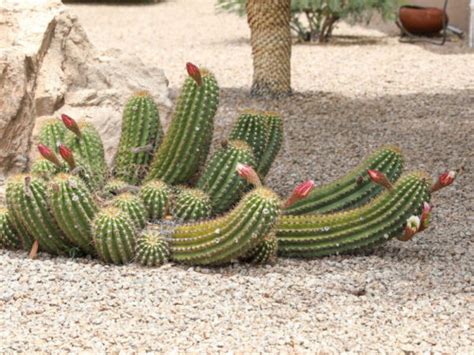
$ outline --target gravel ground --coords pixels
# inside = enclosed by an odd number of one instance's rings
[[[453,44],[446,48],[400,44],[396,39],[374,30],[341,26],[339,34],[354,33],[363,37],[324,46],[296,45],[293,50],[293,86],[297,93],[290,98],[277,101],[254,100],[247,96],[251,79],[251,57],[245,20],[228,14],[214,15],[213,0],[175,0],[147,7],[86,5],[71,6],[84,25],[92,41],[100,48],[120,48],[125,51],[140,53],[144,61],[163,67],[175,94],[184,76],[183,64],[190,60],[207,66],[215,72],[222,88],[215,141],[222,139],[239,110],[249,107],[277,110],[283,114],[286,124],[286,144],[267,182],[283,195],[296,183],[309,176],[321,183],[341,175],[382,143],[398,143],[406,154],[408,169],[424,169],[435,175],[448,168],[465,167],[465,172],[452,187],[443,190],[433,198],[435,206],[432,227],[409,243],[393,241],[366,255],[333,257],[310,261],[280,259],[276,265],[261,267],[234,265],[219,269],[192,268],[169,264],[157,269],[147,269],[132,265],[121,267],[103,265],[91,260],[73,260],[43,256],[39,260],[29,261],[24,253],[0,251],[0,352],[21,351],[97,352],[140,351],[223,351],[236,350],[246,352],[418,352],[473,353],[474,188],[472,167],[474,159],[474,53]]]

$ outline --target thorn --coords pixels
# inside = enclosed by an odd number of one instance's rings
[[[39,246],[39,241],[37,240],[35,240],[32,245],[32,247],[29,254],[29,258],[32,259],[36,259],[37,257]]]

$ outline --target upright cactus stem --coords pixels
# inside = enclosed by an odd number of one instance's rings
[[[206,193],[199,189],[182,188],[176,197],[173,205],[172,212],[173,215],[176,219],[184,221],[198,221],[210,217],[212,208],[211,202],[209,197]]]
[[[251,148],[244,141],[230,141],[223,147],[216,152],[211,158],[196,186],[206,192],[211,198],[214,213],[221,213],[227,210],[237,202],[244,191],[248,189],[249,185],[246,181],[240,178],[236,173],[237,164],[244,164],[255,167],[256,165]]]
[[[95,216],[98,209],[89,190],[81,179],[70,174],[60,173],[49,184],[48,188],[49,192],[49,199],[52,213],[59,226],[71,243],[78,247],[87,254],[95,254],[93,243],[91,223]]]
[[[235,208],[225,215],[209,221],[187,224],[176,228],[172,234],[171,243],[172,258],[177,261],[197,265],[211,265],[227,263],[244,255],[260,243],[271,229],[280,210],[280,200],[271,190],[261,187],[250,191]]]
[[[378,184],[374,184],[367,172],[369,170],[376,170],[384,174],[391,184],[397,180],[401,173],[403,165],[403,159],[400,150],[395,147],[387,146],[376,151],[367,158],[357,167],[347,174],[331,183],[313,189],[307,198],[301,200],[284,209],[284,213],[290,215],[298,215],[310,213],[329,213],[357,207],[364,205],[380,193],[384,188]]]
[[[60,119],[54,118],[49,118],[43,122],[39,131],[39,142],[43,145],[49,147],[56,153],[58,153],[58,147],[61,142],[63,142],[66,134],[66,129]]]
[[[263,115],[263,119],[265,120],[267,140],[266,144],[265,149],[261,157],[258,165],[257,170],[262,177],[265,177],[268,173],[273,163],[281,148],[283,140],[283,123],[281,117],[275,113],[268,112]]]
[[[128,214],[115,207],[106,207],[99,212],[93,223],[93,237],[95,247],[100,258],[106,263],[123,264],[129,263],[133,260],[135,253],[135,240],[136,236],[135,227]]]
[[[367,205],[348,211],[324,215],[284,216],[279,219],[276,228],[280,254],[286,256],[311,258],[328,255],[350,252],[372,247],[382,243],[393,237],[398,237],[403,235],[407,219],[412,215],[419,213],[424,202],[430,199],[430,179],[425,173],[411,173],[401,178],[391,190],[387,190]]]
[[[10,219],[8,210],[6,208],[0,207],[0,247],[8,249],[16,249],[21,248],[22,243],[20,238],[17,233]]]
[[[155,222],[165,217],[169,209],[170,192],[170,188],[163,182],[158,180],[153,180],[142,186],[139,194],[144,204],[147,215],[148,221]]]
[[[253,150],[254,156],[257,164],[260,164],[263,155],[264,155],[267,145],[267,140],[268,136],[267,131],[267,123],[263,116],[262,112],[251,110],[247,110],[240,115],[235,124],[230,134],[229,138],[232,140],[240,140],[246,142]]]
[[[139,197],[131,194],[132,193],[122,193],[113,199],[112,202],[113,206],[128,214],[129,217],[138,231],[144,228],[146,224],[146,212],[145,207],[143,203]]]
[[[154,152],[160,144],[163,136],[163,132],[159,117],[158,109],[152,97],[146,92],[140,92],[132,96],[127,103],[123,114],[121,136],[115,163],[115,175],[119,178],[133,185],[138,185],[147,174]]]
[[[175,108],[170,127],[161,145],[156,153],[146,180],[159,179],[170,184],[186,183],[199,169],[203,164],[208,154],[211,142],[214,123],[214,116],[216,112],[219,99],[219,89],[213,74],[204,69],[192,69],[188,65],[188,72],[190,76],[186,79]],[[196,70],[200,73],[201,83],[197,79]]]

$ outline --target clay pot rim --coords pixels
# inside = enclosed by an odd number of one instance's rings
[[[423,11],[430,10],[434,10],[438,11],[442,13],[444,13],[443,9],[442,9],[435,7],[426,7],[414,5],[404,5],[400,7],[400,10],[404,9],[417,10]]]

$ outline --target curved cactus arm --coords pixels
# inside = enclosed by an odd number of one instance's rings
[[[136,252],[135,261],[143,266],[147,266],[151,267],[158,266],[166,262],[170,256],[169,245],[167,241],[161,237],[159,234],[147,232],[141,236],[137,239],[136,248]]]
[[[274,161],[280,150],[283,140],[283,123],[281,118],[278,114],[272,113],[265,113],[262,118],[265,120],[267,139],[266,145],[257,168],[258,173],[263,177],[267,175]]]
[[[144,228],[146,224],[146,210],[144,205],[141,199],[137,196],[130,193],[123,193],[115,197],[112,201],[112,205],[127,213],[130,219],[134,224],[137,230],[140,230]]]
[[[9,211],[19,219],[22,225],[39,243],[41,249],[51,254],[64,255],[68,255],[74,247],[65,237],[51,213],[47,195],[47,188],[46,184],[42,179],[23,174],[19,174],[10,178],[7,182],[7,203]]]
[[[367,174],[367,170],[372,169],[377,170],[385,174],[392,183],[397,180],[401,173],[403,165],[403,160],[402,155],[399,149],[395,147],[387,146],[376,151],[363,161],[360,165],[344,176],[326,185],[316,188],[310,193],[308,197],[295,203],[284,210],[284,213],[290,215],[298,215],[310,213],[328,213],[358,207],[363,205],[382,192],[383,187],[372,183],[370,178]]]
[[[147,213],[147,217],[150,222],[155,222],[165,217],[168,212],[169,208],[169,202],[171,193],[169,188],[167,184],[161,181],[157,180],[153,180],[143,185],[140,191],[139,195],[143,202]]]
[[[431,179],[424,173],[411,173],[401,178],[394,186],[392,190],[387,190],[369,204],[353,210],[325,215],[284,216],[278,219],[276,230],[279,246],[279,254],[284,256],[301,257],[316,257],[354,251],[365,248],[371,248],[403,233],[407,219],[412,215],[420,212],[424,201],[429,201]]]
[[[91,224],[97,212],[98,208],[92,196],[87,187],[80,178],[67,174],[61,173],[56,176],[50,182],[48,186],[49,199],[52,213],[59,226],[71,243],[78,247],[87,254],[95,255],[95,249],[93,245]]]
[[[237,202],[243,193],[250,185],[244,180],[240,178],[236,172],[237,164],[245,164],[255,167],[255,162],[251,148],[244,141],[229,141],[227,145],[218,150],[212,157],[206,167],[201,177],[198,181],[197,186],[207,193],[208,193],[211,199],[214,213],[221,213],[227,210]]]
[[[210,217],[212,209],[211,201],[209,196],[206,193],[199,189],[182,188],[176,197],[172,207],[172,215],[177,219],[183,221],[198,221]]]
[[[119,178],[131,184],[136,185],[140,183],[147,173],[154,153],[161,142],[163,135],[163,130],[161,126],[158,109],[153,99],[149,93],[145,92],[139,92],[130,98],[127,103],[123,114],[121,134],[117,155],[115,161],[115,175]]]
[[[40,143],[48,147],[51,147],[55,153],[58,153],[58,145],[63,142],[67,131],[60,119],[54,118],[49,118],[43,122],[40,128],[38,136]]]
[[[192,73],[188,67],[189,76],[185,81],[183,88],[179,96],[169,129],[161,145],[156,153],[146,180],[159,179],[171,184],[185,183],[196,173],[206,160],[211,145],[214,122],[214,117],[217,109],[219,98],[219,89],[213,74],[204,69],[199,70],[200,86],[196,80],[196,67]]]
[[[6,208],[0,207],[0,247],[8,249],[17,249],[21,248],[22,244],[21,240],[14,227],[10,219],[8,210]]]
[[[107,207],[99,211],[93,223],[93,237],[95,247],[100,258],[106,263],[123,264],[131,262],[135,254],[135,240],[136,236],[135,227],[128,214],[115,207]]]
[[[257,188],[247,194],[235,208],[225,215],[209,221],[189,224],[177,227],[172,234],[170,242],[171,246],[172,258],[177,261],[190,264],[201,265],[215,265],[229,262],[242,256],[259,244],[271,229],[280,211],[280,200],[272,191],[265,188]]]

